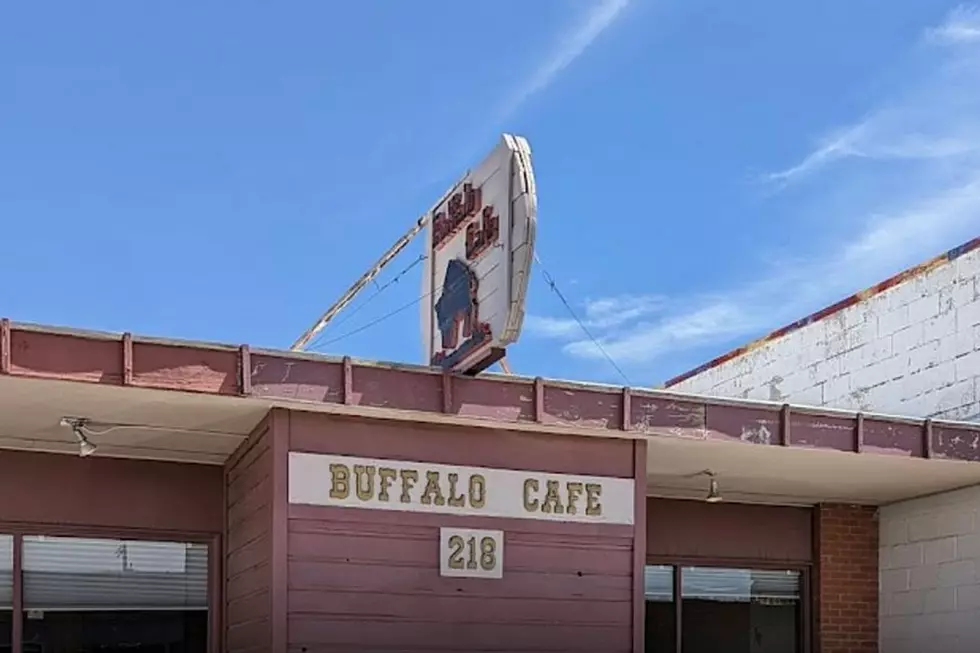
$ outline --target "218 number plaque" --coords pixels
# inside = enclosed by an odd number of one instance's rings
[[[480,530],[449,528],[440,528],[440,575],[450,577],[468,577],[500,579],[503,574],[503,530]]]

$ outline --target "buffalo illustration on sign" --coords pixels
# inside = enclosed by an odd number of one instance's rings
[[[428,219],[421,319],[426,363],[453,371],[474,373],[484,369],[503,356],[506,347],[516,341],[521,331],[535,236],[536,214],[536,191],[527,140],[506,133],[498,145],[485,160],[473,169],[432,208]]]

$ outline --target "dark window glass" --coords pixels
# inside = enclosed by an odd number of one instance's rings
[[[802,608],[800,597],[800,572],[696,567],[686,567],[681,570],[682,592],[682,653],[797,653],[799,649]]]
[[[672,566],[659,565],[645,567],[645,596],[646,600],[645,649],[648,653],[675,653],[676,629],[674,594],[674,571]]]
[[[23,563],[24,602],[24,653],[39,651],[46,653],[206,653],[208,630],[207,594],[208,584],[208,551],[205,545],[181,543],[50,537],[37,536],[24,538]]]

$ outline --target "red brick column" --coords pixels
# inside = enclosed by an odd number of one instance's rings
[[[815,532],[817,564],[814,582],[814,607],[817,612],[815,653],[878,653],[878,524],[873,507],[825,504],[817,507],[815,514]]]

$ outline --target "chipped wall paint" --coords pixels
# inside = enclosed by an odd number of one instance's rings
[[[671,389],[718,396],[757,399],[925,417],[980,421],[980,239],[976,239],[941,256],[905,272],[677,378],[667,383]]]

